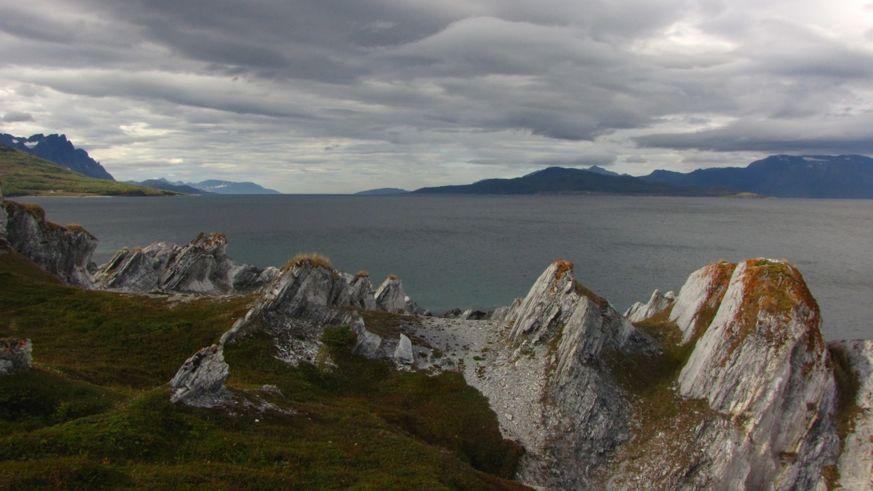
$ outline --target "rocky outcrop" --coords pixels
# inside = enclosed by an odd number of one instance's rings
[[[847,489],[868,489],[871,461],[871,419],[873,343],[844,343],[827,348],[820,334],[820,312],[797,269],[783,261],[756,259],[738,264],[716,263],[694,272],[674,300],[656,292],[647,304],[639,304],[627,317],[648,321],[636,327],[604,300],[577,282],[570,262],[556,261],[543,272],[526,295],[488,320],[421,317],[387,340],[369,331],[357,311],[366,303],[371,288],[358,277],[341,274],[320,260],[303,258],[291,262],[252,308],[217,344],[190,358],[171,382],[174,401],[197,405],[222,403],[227,369],[221,349],[255,332],[267,333],[274,341],[275,357],[291,364],[323,362],[321,337],[328,326],[349,326],[357,336],[356,353],[393,360],[400,370],[457,370],[488,399],[504,434],[526,447],[517,478],[525,483],[547,489],[636,489],[654,486],[665,489],[822,489],[837,482]],[[834,377],[835,364],[854,374],[852,418],[845,419]],[[839,426],[845,420],[852,424],[841,444]],[[396,282],[390,297],[396,301],[403,287]],[[830,353],[845,353],[838,364]]]
[[[362,310],[378,310],[379,308],[375,299],[375,291],[369,277],[368,273],[361,271],[353,276],[348,274],[342,274],[349,286],[350,292],[349,292],[351,304],[355,307]]]
[[[705,444],[708,459],[693,463],[697,472],[705,471],[716,482],[730,482],[741,488],[812,489],[824,485],[822,470],[833,463],[839,445],[831,418],[834,409],[835,389],[829,356],[820,332],[821,319],[818,307],[797,269],[783,261],[756,259],[743,262],[736,267],[714,318],[700,338],[678,378],[679,393],[686,399],[705,399],[711,408],[735,424],[729,433],[718,427],[718,438],[705,434],[698,436],[695,448]]]
[[[384,356],[381,337],[367,330],[353,303],[352,290],[348,278],[320,260],[300,257],[289,263],[275,280],[269,285],[254,306],[226,332],[222,336],[218,344],[201,350],[185,363],[171,382],[173,389],[173,400],[192,405],[204,405],[203,401],[220,403],[224,394],[223,383],[229,369],[223,358],[223,347],[257,332],[267,333],[273,340],[277,358],[293,366],[303,363],[316,363],[321,349],[321,337],[326,328],[333,326],[349,326],[357,336],[354,352],[366,356]]]
[[[629,437],[631,410],[628,399],[614,381],[604,357],[651,349],[649,340],[640,333],[607,302],[576,282],[570,262],[556,261],[543,272],[524,299],[514,305],[505,316],[503,337],[510,351],[477,369],[479,373],[467,379],[489,398],[507,435],[523,444],[527,452],[519,476],[526,483],[557,489],[592,487],[593,472],[606,463],[616,448]]]
[[[47,221],[43,209],[36,205],[22,204],[10,201],[2,201],[1,205],[4,211],[5,223],[5,238],[10,247],[31,260],[49,273],[69,284],[86,287],[91,287],[90,272],[93,267],[91,258],[97,244],[96,239],[82,227],[75,225],[63,226]]]
[[[625,312],[624,316],[631,322],[641,322],[663,313],[673,306],[676,299],[675,294],[671,291],[664,293],[657,289],[652,294],[648,302],[644,304],[639,302],[635,303]]]
[[[227,239],[222,233],[200,234],[196,239],[184,246],[162,242],[157,242],[143,248],[121,249],[106,264],[102,265],[94,276],[95,287],[130,292],[150,292],[154,291],[214,295],[234,293],[243,293],[255,290],[272,281],[279,274],[276,268],[263,269],[248,265],[238,265],[226,255]]]
[[[229,374],[229,368],[224,359],[222,346],[213,345],[202,349],[185,361],[170,382],[171,394],[171,402],[198,407],[214,407],[222,404],[228,398],[224,384]]]
[[[30,339],[14,338],[0,338],[0,376],[7,375],[30,369],[32,365],[32,345]]]
[[[375,300],[380,310],[395,313],[406,313],[408,314],[419,313],[419,309],[406,293],[403,287],[402,281],[397,277],[393,275],[389,275],[375,292]]]
[[[394,360],[401,365],[411,365],[415,362],[413,347],[411,340],[405,334],[400,334],[398,343],[393,355]]]
[[[289,266],[270,286],[226,341],[260,328],[274,336],[281,359],[293,365],[303,362],[315,362],[320,348],[320,337],[326,327],[343,325],[351,327],[359,336],[359,343],[366,338],[372,343],[375,338],[363,336],[363,320],[354,308],[349,284],[343,276],[332,268],[304,258]]]
[[[729,280],[736,265],[732,263],[722,261],[705,266],[692,273],[681,288],[678,296],[673,304],[669,319],[676,324],[682,333],[682,344],[687,343],[698,336],[709,325],[727,289]]]
[[[842,419],[842,450],[838,463],[839,486],[847,490],[873,490],[873,340],[856,340],[829,343],[829,347],[834,359],[835,369],[839,371],[842,379],[839,402],[845,407],[839,407],[839,415]]]

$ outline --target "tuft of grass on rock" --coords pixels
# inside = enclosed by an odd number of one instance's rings
[[[283,272],[288,271],[296,267],[304,264],[308,264],[314,267],[319,267],[333,271],[334,269],[330,260],[328,257],[317,253],[296,254],[293,258],[286,262],[284,266],[281,268]]]

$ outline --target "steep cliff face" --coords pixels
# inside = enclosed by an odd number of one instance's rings
[[[630,402],[614,380],[605,361],[606,356],[651,350],[651,341],[639,332],[603,299],[588,291],[575,280],[571,262],[559,261],[549,266],[534,284],[527,296],[508,311],[502,324],[502,344],[506,348],[486,364],[478,366],[476,376],[468,376],[468,381],[486,395],[495,409],[506,434],[522,443],[527,451],[519,476],[523,482],[551,488],[591,487],[593,473],[606,463],[617,447],[629,437]]]
[[[366,310],[380,310],[375,298],[375,291],[368,274],[365,272],[359,272],[353,276],[348,274],[343,274],[343,277],[349,285],[350,291],[350,297],[352,305],[359,309]]]
[[[742,436],[731,456],[719,454],[720,460],[711,464],[711,472],[746,488],[809,489],[824,484],[822,473],[825,467],[832,464],[839,447],[831,416],[834,410],[835,388],[829,355],[820,332],[821,319],[818,307],[798,270],[783,261],[756,259],[743,262],[735,269],[715,317],[700,338],[678,378],[679,393],[687,399],[705,399],[711,408],[729,419]]]
[[[61,226],[46,220],[44,212],[39,206],[21,204],[10,201],[2,201],[3,214],[0,218],[0,226],[5,232],[5,239],[11,247],[34,262],[46,271],[54,275],[69,284],[86,287],[91,287],[90,271],[93,266],[91,259],[97,243],[95,238],[83,228],[75,225]]]
[[[215,295],[233,293],[243,293],[257,289],[273,280],[278,273],[276,268],[263,269],[248,265],[238,265],[226,255],[227,240],[223,234],[216,233],[202,234],[185,246],[161,242],[154,243],[143,248],[125,249],[119,251],[105,264],[101,266],[94,276],[95,287],[133,292],[147,292],[156,291]]]
[[[389,312],[396,313],[419,313],[419,309],[406,293],[401,280],[395,276],[389,275],[378,288],[375,293],[375,301],[379,309]]]
[[[839,485],[845,490],[873,490],[873,340],[836,341],[829,345],[840,384],[840,391],[838,421],[842,442],[842,451],[838,463]]]
[[[672,306],[669,317],[670,321],[675,323],[682,333],[682,344],[687,343],[701,334],[712,319],[727,289],[729,280],[736,266],[735,264],[722,261],[705,266],[692,273],[681,288],[678,296]]]

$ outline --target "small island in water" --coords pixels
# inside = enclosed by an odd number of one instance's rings
[[[490,312],[457,309],[440,315],[422,310],[405,291],[402,280],[391,274],[376,286],[366,272],[341,273],[323,255],[299,255],[276,267],[260,268],[237,263],[225,254],[227,240],[221,233],[203,233],[187,244],[158,243],[120,250],[102,266],[91,262],[97,239],[81,226],[52,224],[40,207],[5,200],[0,207],[0,419],[0,481],[12,487],[164,488],[173,486],[287,488],[638,489],[656,481],[664,489],[867,489],[873,467],[873,340],[824,342],[818,306],[797,267],[784,261],[758,257],[737,263],[715,262],[692,272],[678,293],[657,291],[623,313],[575,279],[572,262],[557,260],[547,266],[524,297]]]

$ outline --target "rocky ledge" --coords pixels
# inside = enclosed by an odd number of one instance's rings
[[[90,273],[94,268],[91,257],[97,245],[97,239],[78,225],[61,226],[46,220],[44,211],[38,206],[3,200],[0,204],[0,243],[5,242],[13,249],[29,258],[43,269],[67,283],[84,287],[91,287]]]

